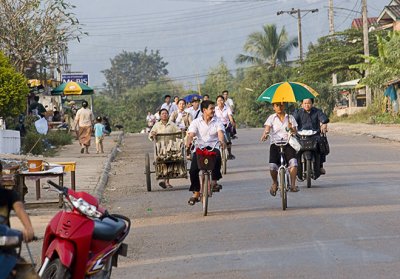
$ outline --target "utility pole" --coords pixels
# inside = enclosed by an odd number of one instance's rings
[[[329,10],[328,14],[329,20],[329,34],[332,35],[333,35],[335,31],[334,30],[334,11],[333,0],[329,0]],[[335,85],[337,84],[337,75],[338,74],[334,73],[332,75],[332,84]]]
[[[303,52],[302,39],[301,20],[304,16],[311,12],[311,13],[318,12],[318,9],[304,10],[291,8],[293,9],[289,11],[279,11],[278,10],[277,15],[281,15],[284,13],[286,13],[297,19],[298,23],[298,37],[299,53],[300,51],[299,57],[300,61],[303,61]],[[301,14],[302,12],[306,12],[305,13],[302,17]],[[294,16],[294,14],[297,14],[297,17]]]
[[[333,0],[329,0],[329,15],[328,13],[329,21],[329,34],[332,35],[334,34],[334,11]]]
[[[364,47],[365,63],[369,63],[369,49],[368,26],[367,5],[367,0],[362,0],[362,10],[363,30],[363,39]],[[371,88],[367,85],[365,89],[366,91],[366,105],[367,107],[371,105],[372,103],[372,99]],[[365,77],[367,77],[369,73],[367,69],[365,72]]]

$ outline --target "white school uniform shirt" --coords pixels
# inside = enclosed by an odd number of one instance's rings
[[[193,107],[192,107],[185,109],[186,112],[191,114],[192,116],[192,118],[193,120],[198,118],[202,117],[202,112],[200,110],[200,105],[199,108],[196,110],[195,111]]]
[[[228,124],[230,120],[229,119],[229,115],[232,115],[232,112],[229,106],[225,105],[224,104],[224,108],[221,110],[217,105],[215,108],[215,116],[225,125],[227,125]]]
[[[223,124],[214,116],[207,125],[206,121],[201,117],[193,120],[188,129],[188,133],[194,133],[197,138],[197,143],[202,147],[209,146],[213,147],[218,140],[218,131],[225,131]],[[215,147],[219,149],[219,143]]]
[[[292,125],[293,128],[297,128],[298,125],[295,119],[292,115],[285,114],[285,117],[282,123],[278,116],[276,113],[269,116],[264,124],[264,126],[269,126],[271,127],[270,132],[270,140],[271,144],[276,142],[287,141],[288,139],[288,131],[285,130],[288,126],[288,119]]]
[[[160,110],[163,109],[167,109],[169,113],[170,116],[172,113],[173,112],[177,110],[178,110],[177,105],[174,103],[163,103],[160,109]]]
[[[233,113],[234,110],[234,103],[232,99],[231,98],[227,98],[227,100],[225,102],[226,105],[230,108]]]

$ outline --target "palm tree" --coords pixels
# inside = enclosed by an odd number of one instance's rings
[[[249,63],[260,66],[266,66],[269,68],[275,68],[278,64],[284,64],[287,60],[287,56],[293,48],[298,46],[297,37],[289,40],[288,35],[284,27],[278,35],[275,24],[263,25],[263,32],[255,32],[250,34],[243,48],[248,54],[239,54],[236,59],[236,63]]]

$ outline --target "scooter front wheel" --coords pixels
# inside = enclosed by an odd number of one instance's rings
[[[60,259],[56,258],[58,259],[51,260],[45,270],[41,278],[44,279],[69,279],[71,278],[71,274],[69,270],[61,263]]]

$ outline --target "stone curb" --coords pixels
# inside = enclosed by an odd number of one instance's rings
[[[114,147],[106,160],[104,164],[103,170],[98,182],[94,190],[94,194],[99,201],[101,202],[103,197],[104,192],[108,181],[109,173],[111,169],[111,164],[114,160],[116,156],[119,151],[119,147],[121,144],[124,136],[124,132],[123,132],[118,135],[117,143]]]

